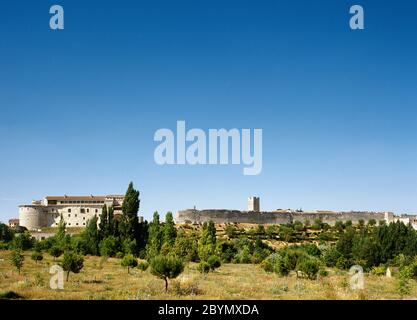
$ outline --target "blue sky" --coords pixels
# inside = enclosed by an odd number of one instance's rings
[[[130,180],[141,192],[141,214],[149,219],[155,209],[162,213],[192,207],[245,209],[248,195],[261,196],[261,209],[293,208],[347,210],[380,210],[417,213],[417,2],[407,0],[385,3],[378,1],[212,1],[33,1],[3,2],[0,12],[0,220],[17,217],[17,206],[48,195],[70,195],[124,193]],[[241,166],[158,166],[153,159],[155,131],[160,128],[175,128],[177,120],[185,120],[188,128],[261,128],[263,132],[263,170],[259,176],[243,176]],[[349,6],[360,3],[365,9],[365,30],[353,31],[349,29]],[[65,12],[65,31],[49,30],[49,7],[53,4],[63,5]]]

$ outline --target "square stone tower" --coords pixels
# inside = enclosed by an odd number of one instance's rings
[[[260,212],[260,199],[261,198],[252,196],[248,198],[248,211],[251,212]]]

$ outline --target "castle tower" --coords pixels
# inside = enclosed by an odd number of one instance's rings
[[[248,211],[251,212],[259,212],[260,210],[260,199],[261,198],[252,196],[248,198]]]

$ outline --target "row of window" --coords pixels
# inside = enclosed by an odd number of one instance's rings
[[[68,214],[68,217],[71,217],[71,214]],[[84,218],[83,216],[83,220],[86,220],[85,216]],[[77,214],[75,214],[74,217],[77,217]]]
[[[89,209],[87,209],[81,208],[80,211],[82,213],[87,213],[85,212],[89,213],[90,212]],[[69,208],[68,211],[68,213],[71,213],[71,208]],[[98,209],[95,209],[95,213],[98,213]]]
[[[81,224],[84,226],[87,224],[84,222]],[[79,226],[79,223],[75,223],[75,226]],[[68,226],[71,226],[71,223],[68,223]],[[58,224],[59,223],[55,223],[56,227]]]
[[[104,204],[104,201],[86,201],[82,200],[78,201],[72,200],[66,200],[64,201],[59,201],[59,204]],[[48,203],[52,204],[51,201]]]

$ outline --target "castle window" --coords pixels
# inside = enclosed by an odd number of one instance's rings
[[[68,217],[71,217],[71,214],[68,214]]]
[[[78,226],[78,223],[75,224]]]
[[[81,208],[80,211],[81,213],[85,213],[85,209],[83,208]]]
[[[95,213],[98,213],[98,209],[95,209]]]
[[[85,226],[85,223],[82,224]]]
[[[77,214],[75,214],[75,217],[77,217]]]
[[[89,213],[89,209],[87,209],[87,213]]]
[[[68,210],[69,214],[71,211],[70,207]]]

